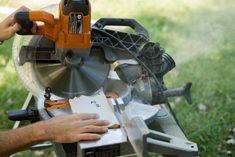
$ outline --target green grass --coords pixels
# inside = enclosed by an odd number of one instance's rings
[[[17,109],[21,107],[27,95],[25,90],[21,83],[18,79],[14,70],[12,61],[11,60],[11,52],[12,40],[8,40],[10,41],[6,41],[3,45],[0,46],[0,89],[1,92],[0,97],[0,105],[1,103],[0,112],[0,121],[1,119],[0,125],[0,129],[6,129],[12,127],[13,123],[8,120],[6,114],[6,112],[13,109]]]
[[[120,17],[133,18],[139,21],[148,30],[153,41],[159,42],[175,59],[178,67],[168,74],[165,79],[166,83],[169,88],[177,87],[189,81],[193,82],[192,92],[193,96],[193,105],[187,105],[183,99],[173,98],[170,100],[178,118],[190,140],[197,142],[202,157],[212,157],[227,156],[223,154],[219,154],[218,148],[221,147],[225,150],[228,149],[235,153],[235,148],[226,146],[224,142],[230,134],[229,130],[235,127],[235,68],[235,11],[235,2],[231,0],[218,0],[215,2],[211,0],[199,0],[195,1],[181,0],[166,0],[162,1],[158,0],[150,0],[146,1],[138,0],[102,0],[102,4],[100,0],[91,0],[93,5],[93,19],[97,19],[101,17]],[[0,105],[0,128],[3,129],[11,128],[13,123],[7,120],[5,112],[15,108],[20,108],[27,95],[26,91],[15,74],[11,59],[11,48],[12,40],[0,46]],[[205,105],[207,110],[203,111],[197,107],[201,104]],[[4,1],[0,0],[0,4]]]
[[[178,72],[177,77],[173,72],[167,77],[167,81],[173,86],[179,85],[189,80],[193,81],[193,91],[192,89],[194,105],[187,105],[184,100],[172,100],[176,107],[175,108],[176,114],[186,133],[190,139],[198,143],[201,151],[201,156],[219,156],[217,149],[223,142],[227,137],[229,133],[230,128],[234,127],[235,123],[235,113],[234,115],[235,109],[234,103],[235,97],[235,91],[234,86],[235,74],[234,65],[235,61],[234,52],[235,46],[225,46],[225,48],[214,54],[197,58],[197,59],[185,64],[180,65],[177,69]],[[197,108],[199,104],[203,104],[207,107],[206,111],[201,111]]]

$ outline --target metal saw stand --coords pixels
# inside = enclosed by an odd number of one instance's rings
[[[88,143],[84,142],[71,144],[41,144],[31,147],[31,151],[39,150],[43,150],[54,146],[55,151],[58,157],[103,157],[128,156],[133,157],[131,156],[145,157],[149,156],[149,152],[154,152],[162,155],[165,157],[198,157],[198,149],[196,144],[190,141],[188,141],[185,135],[168,109],[166,104],[162,104],[157,106],[161,108],[160,109],[154,121],[147,125],[142,119],[138,117],[133,119],[128,119],[128,116],[125,112],[121,115],[116,114],[116,116],[122,116],[123,120],[126,122],[124,127],[125,129],[116,130],[110,131],[109,130],[110,134],[116,134],[116,138],[110,139],[111,136],[105,135],[106,137],[103,141],[107,142],[107,145],[99,146],[100,142],[95,143]],[[30,109],[34,106],[36,102],[32,94],[29,94],[25,102],[21,111],[31,111]],[[22,122],[16,121],[13,129],[20,127]],[[32,117],[38,115],[31,115],[31,119]],[[18,113],[14,111],[10,113]],[[123,137],[120,139],[117,137]],[[9,118],[11,118],[8,113]],[[15,116],[15,121],[17,118]]]

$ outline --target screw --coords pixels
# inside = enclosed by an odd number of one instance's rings
[[[77,17],[79,20],[83,18],[82,17],[81,15],[77,15]]]

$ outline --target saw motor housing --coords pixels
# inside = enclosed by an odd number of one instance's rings
[[[20,12],[15,15],[16,21],[23,27],[17,34],[24,35],[41,35],[55,42],[56,52],[58,57],[62,59],[70,52],[75,53],[79,53],[83,56],[88,56],[91,48],[91,7],[89,1],[85,0],[76,1],[72,0],[73,1],[67,0],[62,0],[59,5],[59,18],[55,18],[53,14],[43,11],[38,11]],[[43,26],[37,26],[36,32],[32,32],[33,22],[43,22]]]

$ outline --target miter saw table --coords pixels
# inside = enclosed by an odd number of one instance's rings
[[[175,62],[165,50],[157,43],[150,42],[148,31],[136,21],[132,19],[119,19],[103,18],[99,20],[91,26],[91,7],[89,1],[85,0],[62,0],[59,6],[59,12],[55,10],[58,6],[51,6],[41,11],[20,12],[15,15],[16,20],[22,27],[15,39],[13,47],[13,58],[19,77],[30,92],[22,110],[8,113],[10,119],[17,121],[29,120],[32,122],[49,119],[62,114],[70,114],[74,112],[71,108],[70,100],[75,98],[79,100],[86,95],[86,100],[92,102],[86,106],[92,108],[93,98],[101,93],[105,96],[105,100],[110,108],[110,113],[119,121],[119,127],[112,128],[97,141],[89,142],[84,141],[72,144],[63,144],[53,143],[57,157],[103,157],[132,156],[145,157],[149,156],[149,152],[154,152],[166,156],[189,157],[194,157],[198,156],[198,149],[196,144],[187,139],[175,118],[168,102],[167,98],[174,96],[183,96],[188,103],[192,103],[190,91],[192,83],[187,83],[183,87],[174,89],[167,89],[164,83],[163,76],[175,67]],[[113,29],[107,29],[106,26],[127,26],[133,29],[135,33],[128,33]],[[37,23],[42,21],[43,25],[38,23],[36,32],[31,32],[31,28]],[[47,145],[39,145],[32,148],[35,149],[41,149],[47,147]],[[18,121],[15,127],[19,125]],[[79,103],[77,107],[79,111]]]
[[[142,119],[137,117],[131,120],[126,119],[127,124],[132,126],[134,128],[128,128],[128,132],[132,135],[129,138],[124,128],[113,129],[111,130],[100,139],[102,140],[91,142],[83,142],[71,144],[53,144],[57,157],[101,157],[105,156],[109,157],[120,156],[139,156],[148,156],[144,153],[152,152],[156,152],[162,154],[168,154],[166,156],[178,156],[180,157],[197,156],[197,146],[195,143],[188,141],[186,137],[181,129],[178,125],[174,118],[169,111],[167,104],[162,104],[154,106],[158,112],[154,116],[147,120],[148,124],[143,123]],[[43,106],[43,99],[39,100],[37,103],[33,95],[29,94],[23,106],[22,111],[27,111],[24,113],[31,113],[30,115],[22,117],[23,114],[19,112],[9,112],[10,116],[12,120],[33,120],[33,121],[41,115],[45,120],[51,117],[43,109],[35,111],[35,104],[40,104]],[[47,143],[48,144],[41,144],[30,147],[33,151],[46,149],[52,147],[52,145]],[[134,150],[129,140],[131,139],[135,146],[137,151]],[[14,128],[20,127],[20,121],[15,123]],[[120,116],[117,109],[115,115]],[[146,114],[147,118],[149,116],[147,112]]]

